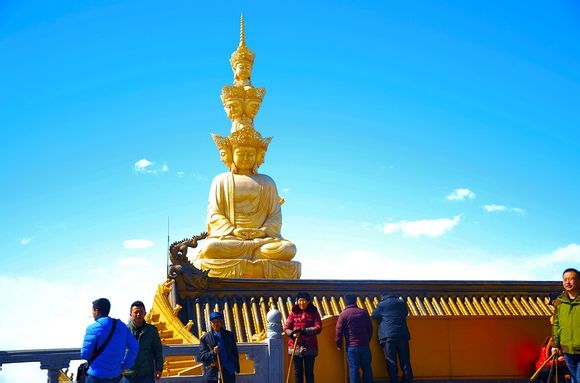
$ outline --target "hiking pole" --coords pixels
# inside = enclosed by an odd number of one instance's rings
[[[545,366],[556,354],[552,354],[550,357],[546,358],[546,359],[543,363],[535,372],[530,379],[530,381],[531,381],[535,380],[537,376]]]
[[[298,333],[295,338],[292,352],[289,364],[289,366],[287,374],[286,383],[288,383],[289,382],[290,372],[292,368],[293,359],[294,357],[300,334]]]
[[[218,381],[219,383],[223,383],[223,375],[222,370],[220,357],[219,352],[215,355],[217,356],[218,374]]]
[[[554,362],[551,364],[548,376],[546,382],[549,383],[550,383],[553,374],[555,363],[556,365],[555,360],[557,359],[554,359]]]
[[[558,371],[558,360],[557,356],[554,360],[555,370],[555,383],[557,383],[559,382]]]

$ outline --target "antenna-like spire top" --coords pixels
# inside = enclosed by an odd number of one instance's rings
[[[241,14],[240,21],[240,41],[239,46],[245,46],[245,40],[244,23],[244,19],[243,14]]]

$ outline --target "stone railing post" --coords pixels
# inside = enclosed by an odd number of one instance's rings
[[[276,383],[283,382],[284,376],[284,351],[282,334],[281,313],[273,307],[267,314],[267,337],[266,341],[268,345],[268,383]]]

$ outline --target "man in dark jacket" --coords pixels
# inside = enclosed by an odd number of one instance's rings
[[[138,350],[138,344],[124,323],[117,319],[110,318],[109,315],[111,305],[109,300],[105,298],[100,298],[92,302],[92,311],[95,322],[87,327],[81,351],[81,358],[92,361],[88,370],[88,375],[86,379],[86,383],[117,383],[122,372],[134,363]],[[100,354],[93,360],[93,353],[103,344],[113,329],[113,324],[115,327],[109,342]]]
[[[403,373],[402,383],[413,383],[413,374],[410,362],[410,353],[409,346],[410,334],[407,325],[406,319],[408,312],[406,303],[398,297],[387,294],[383,294],[382,299],[372,313],[372,317],[378,321],[378,331],[379,341],[383,349],[389,375],[391,383],[396,383],[398,379],[397,356]]]
[[[340,314],[336,324],[335,340],[339,352],[342,347],[342,338],[344,337],[346,342],[350,381],[352,383],[361,383],[360,370],[362,370],[362,383],[372,383],[371,352],[369,344],[373,332],[371,319],[367,311],[357,307],[355,295],[350,294],[345,296],[345,308]]]
[[[136,301],[131,304],[130,311],[130,320],[128,324],[128,328],[139,343],[139,351],[135,362],[131,368],[125,372],[122,383],[153,383],[161,378],[163,367],[163,352],[162,345],[158,331],[156,327],[145,322],[146,309],[142,301]]]
[[[211,330],[202,336],[200,343],[200,352],[199,356],[204,365],[205,369],[204,375],[208,382],[214,383],[218,381],[218,373],[222,374],[220,383],[235,383],[235,374],[240,372],[239,356],[236,342],[234,334],[224,328],[224,318],[222,314],[218,312],[213,312],[210,314]]]

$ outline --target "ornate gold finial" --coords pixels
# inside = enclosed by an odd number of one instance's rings
[[[243,14],[241,14],[240,23],[240,41],[239,46],[245,45],[245,40],[244,25],[244,21]]]

